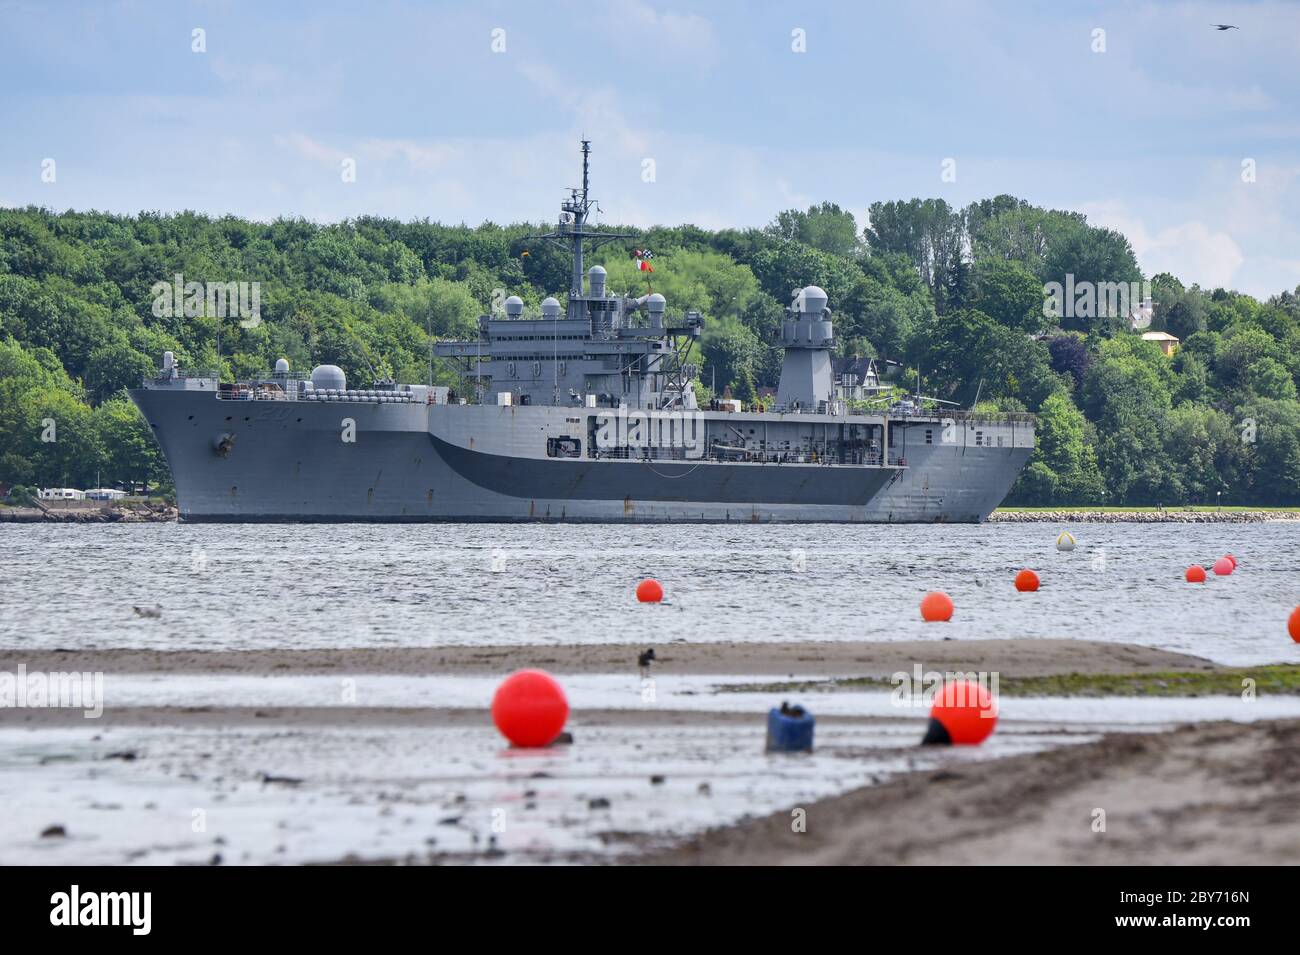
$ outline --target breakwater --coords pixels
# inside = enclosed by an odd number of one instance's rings
[[[1037,511],[995,511],[987,520],[991,522],[1006,523],[1187,523],[1201,524],[1220,523],[1234,524],[1263,523],[1279,521],[1300,521],[1300,511],[1269,510],[1217,511],[1153,510],[1145,511],[1115,511],[1062,509]]]

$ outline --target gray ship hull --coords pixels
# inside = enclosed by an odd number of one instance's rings
[[[130,392],[158,439],[172,470],[182,520],[237,522],[468,522],[472,521],[665,522],[980,522],[1001,502],[1032,451],[1033,438],[1004,447],[912,443],[904,465],[882,467],[670,461],[548,459],[487,450],[455,435],[492,433],[490,416],[508,414],[513,428],[524,430],[530,416],[565,410],[412,404],[333,404],[298,401],[218,401],[211,391],[142,388]],[[344,416],[354,421],[356,441],[340,440]]]

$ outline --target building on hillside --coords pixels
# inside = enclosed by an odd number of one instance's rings
[[[84,500],[86,496],[85,492],[81,490],[73,488],[41,488],[38,494],[40,500]]]
[[[95,488],[87,489],[84,493],[85,499],[99,501],[113,501],[120,500],[126,497],[127,493],[122,490],[110,488]]]
[[[1155,343],[1162,351],[1167,356],[1171,356],[1177,348],[1181,340],[1165,331],[1146,331],[1140,337],[1145,341],[1149,341]]]
[[[874,359],[855,357],[834,358],[832,364],[835,386],[835,397],[844,400],[864,400],[873,397],[882,390],[889,390],[881,387]]]
[[[1146,298],[1134,308],[1130,309],[1128,319],[1130,331],[1139,332],[1150,328],[1154,315],[1154,306],[1151,298]]]

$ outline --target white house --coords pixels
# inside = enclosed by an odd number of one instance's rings
[[[126,492],[121,490],[109,488],[94,488],[85,490],[84,495],[86,500],[107,501],[113,501],[122,499],[126,496]]]
[[[835,397],[847,400],[861,400],[873,397],[880,392],[889,390],[888,386],[881,387],[874,358],[845,357],[832,360],[832,370],[835,381]]]
[[[38,495],[39,499],[44,500],[84,500],[86,497],[86,492],[73,488],[44,488],[39,490]]]

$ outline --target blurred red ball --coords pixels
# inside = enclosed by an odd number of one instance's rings
[[[526,669],[513,673],[503,681],[494,694],[491,707],[493,721],[500,732],[513,744],[520,747],[543,747],[554,741],[563,730],[569,711],[567,699],[559,683],[544,670]]]
[[[997,710],[996,703],[986,689],[978,683],[967,680],[958,680],[946,684],[936,697],[930,713],[932,724],[937,722],[951,744],[974,745],[983,742],[994,730],[997,720]],[[931,736],[937,730],[932,729]]]

